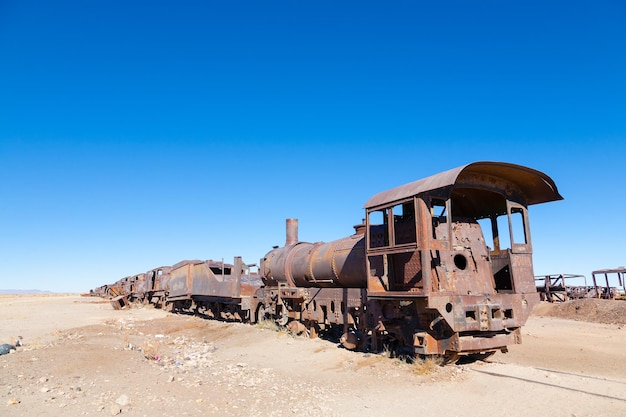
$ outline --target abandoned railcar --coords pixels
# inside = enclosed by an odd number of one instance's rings
[[[258,292],[259,303],[256,319],[270,315],[284,323],[297,322],[289,327],[315,333],[330,326],[342,326],[345,347],[378,350],[384,344],[392,344],[416,354],[453,356],[465,353],[490,353],[520,342],[520,328],[526,321],[538,298],[534,282],[528,206],[562,199],[553,180],[539,171],[513,164],[492,162],[476,162],[375,195],[365,203],[365,224],[352,236],[329,243],[307,243],[297,241],[297,221],[288,221],[287,241],[284,247],[272,250],[261,261],[261,273],[266,286]]]
[[[167,296],[165,302],[166,307],[174,311],[178,310],[199,313],[212,318],[217,318],[244,321],[249,321],[250,306],[252,295],[258,286],[250,283],[250,266],[243,263],[241,257],[235,257],[233,264],[209,260],[204,261],[198,260],[180,262],[172,267],[167,285]]]
[[[153,304],[174,310],[193,312],[209,317],[255,322],[271,319],[297,333],[308,332],[312,337],[322,332],[341,334],[341,342],[345,348],[377,351],[386,348],[412,355],[442,355],[451,360],[461,354],[487,355],[521,341],[520,332],[538,298],[534,282],[531,233],[528,211],[530,205],[562,199],[553,180],[544,173],[523,166],[498,162],[475,162],[377,194],[365,202],[365,218],[352,235],[332,242],[307,243],[298,240],[297,219],[287,219],[287,238],[284,246],[270,251],[260,260],[259,271],[263,284],[261,288],[250,280],[250,267],[237,256],[233,265],[212,261],[183,261],[171,267],[162,267],[144,273],[142,280],[123,279],[105,288],[109,295],[125,301],[125,295],[132,294],[130,282],[143,283],[135,289]]]

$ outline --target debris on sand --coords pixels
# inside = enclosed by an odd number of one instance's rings
[[[2,355],[7,354],[11,352],[11,350],[15,350],[17,348],[13,345],[7,344],[3,344],[1,345],[0,346],[0,355]]]

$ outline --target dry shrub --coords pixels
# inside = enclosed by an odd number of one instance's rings
[[[276,332],[280,332],[284,330],[281,326],[280,326],[273,320],[269,319],[265,319],[258,322],[257,321],[256,327],[262,329],[268,330]]]
[[[418,375],[427,375],[432,374],[436,372],[441,368],[443,361],[441,357],[432,357],[430,356],[423,359],[419,358],[416,358],[411,367],[413,374]]]
[[[159,353],[160,344],[157,343],[153,344],[149,342],[148,343],[142,346],[141,349],[145,358],[149,360],[154,360],[158,358],[159,356],[158,351]]]

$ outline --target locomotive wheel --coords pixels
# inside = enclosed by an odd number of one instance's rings
[[[290,322],[289,322],[287,326],[289,331],[293,334],[296,335],[301,335],[301,334],[306,332],[307,330],[306,326],[300,322],[295,320],[294,320]]]
[[[259,323],[267,319],[267,315],[266,310],[264,304],[263,305],[262,303],[258,305],[256,312],[256,322]]]
[[[307,323],[307,329],[309,336],[309,338],[314,339],[318,337],[319,329],[316,322],[310,321],[311,322]]]
[[[357,336],[354,332],[349,331],[344,333],[343,333],[340,339],[340,342],[346,350],[355,350],[359,344],[359,340]]]
[[[213,315],[214,318],[219,319],[223,319],[222,314],[222,309],[220,303],[216,302],[212,302],[210,305],[210,310],[212,311]]]
[[[456,363],[460,356],[457,352],[446,352],[442,357],[442,363],[443,365],[452,364]]]
[[[244,309],[242,309],[238,307],[236,310],[235,316],[238,321],[246,323],[250,321],[250,310]]]
[[[275,322],[281,326],[284,326],[288,324],[289,318],[286,311],[284,309],[283,312],[280,317],[278,317]]]

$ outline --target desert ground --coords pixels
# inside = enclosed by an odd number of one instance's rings
[[[0,356],[0,416],[385,416],[580,416],[626,416],[626,301],[587,300],[559,305],[539,304],[523,330],[523,344],[510,347],[507,354],[498,353],[484,362],[438,366],[431,362],[411,364],[385,356],[348,351],[327,340],[298,337],[268,327],[206,320],[197,317],[174,315],[149,307],[114,310],[106,300],[75,295],[0,295],[0,344],[21,342],[14,352]]]

